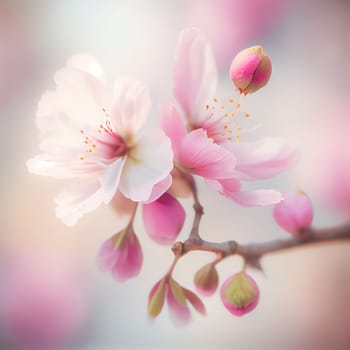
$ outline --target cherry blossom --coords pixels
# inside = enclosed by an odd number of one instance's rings
[[[108,203],[112,200],[118,190],[126,197],[134,201],[145,201],[159,197],[170,185],[171,180],[168,175],[172,168],[172,153],[169,140],[160,129],[145,130],[144,125],[149,115],[151,103],[148,89],[143,83],[129,78],[116,80],[112,90],[106,84],[101,66],[90,55],[76,55],[69,59],[65,68],[59,70],[55,75],[56,89],[45,92],[39,104],[37,115],[37,123],[40,133],[40,148],[43,153],[28,161],[27,165],[30,172],[53,177],[71,179],[70,185],[56,197],[56,215],[68,225],[74,225],[82,215],[95,209],[103,202]]]
[[[215,61],[209,44],[200,31],[195,28],[188,28],[181,32],[175,55],[174,72],[174,97],[181,108],[180,112],[172,102],[166,102],[161,111],[163,119],[163,128],[172,141],[175,158],[175,165],[184,171],[204,177],[207,184],[226,196],[245,206],[262,205],[280,202],[282,197],[279,192],[271,190],[242,191],[241,180],[249,181],[268,178],[278,174],[293,164],[298,157],[298,153],[293,145],[281,139],[266,138],[252,142],[242,142],[241,134],[255,128],[255,126],[248,127],[244,130],[243,125],[249,122],[250,115],[240,111],[240,102],[236,103],[234,98],[227,98],[228,107],[215,96],[218,79]],[[182,115],[188,124],[183,125]]]

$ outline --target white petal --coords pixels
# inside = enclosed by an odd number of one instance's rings
[[[106,166],[103,175],[101,179],[101,184],[104,194],[104,201],[107,205],[112,199],[117,191],[122,171],[127,157],[122,157],[117,159],[112,163]]]
[[[151,105],[150,97],[148,88],[142,83],[133,79],[120,79],[115,82],[114,100],[112,114],[112,119],[113,125],[117,132],[123,136],[135,135],[144,124],[149,114]]]
[[[73,68],[81,70],[90,74],[96,77],[96,78],[103,79],[104,77],[104,71],[102,67],[99,62],[95,59],[95,57],[89,54],[85,53],[79,53],[81,54],[76,54],[70,57],[67,61],[66,67]]]
[[[85,213],[95,210],[103,201],[104,195],[99,182],[94,176],[89,179],[82,179],[71,184],[67,189],[56,196],[55,200],[57,205],[56,210],[56,216],[61,219],[66,225],[71,226],[75,225],[78,219]]]
[[[58,102],[58,106],[61,112],[66,114],[72,124],[76,127],[77,131],[86,128],[90,131],[97,132],[100,124],[105,121],[105,113],[103,110],[110,111],[112,97],[106,85],[99,79],[92,75],[81,70],[70,68],[65,68],[56,72],[55,79],[57,86],[56,90]]]
[[[166,178],[169,174],[173,166],[173,154],[171,148],[170,141],[161,130],[155,130],[143,134],[136,146],[131,151],[125,164],[120,181],[119,189],[126,197],[136,201],[147,201],[151,195],[153,187],[160,181]]]

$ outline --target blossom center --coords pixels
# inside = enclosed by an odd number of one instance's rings
[[[123,156],[128,152],[128,148],[124,140],[114,129],[109,118],[111,117],[107,112],[105,108],[101,108],[104,115],[104,119],[97,130],[90,133],[86,134],[84,130],[79,130],[84,137],[84,142],[86,146],[85,155],[80,157],[80,160],[84,160],[87,156],[91,157],[93,156],[97,157],[101,159],[110,160]]]
[[[217,141],[229,141],[240,142],[241,138],[241,135],[246,129],[247,120],[251,117],[249,113],[245,113],[240,110],[241,104],[239,98],[236,102],[234,98],[229,98],[225,100],[220,100],[215,97],[204,107],[208,114],[206,120],[203,124],[202,127],[207,130],[208,137],[210,137]]]

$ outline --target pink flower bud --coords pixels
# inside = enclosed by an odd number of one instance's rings
[[[298,236],[303,229],[307,228],[311,225],[313,218],[313,210],[312,205],[310,200],[304,192],[300,191],[290,191],[284,194],[284,200],[274,206],[273,215],[276,222],[281,228],[295,236]]]
[[[227,279],[224,283],[221,288],[221,298],[225,307],[233,314],[237,316],[242,316],[247,313],[253,310],[257,306],[259,299],[259,291],[257,285],[253,279],[249,275],[244,272],[240,272]]]
[[[218,286],[218,282],[219,278],[217,271],[214,264],[211,263],[204,266],[199,270],[197,272],[194,277],[194,281],[196,288],[198,292],[205,296],[209,296],[215,293],[216,290]]]
[[[143,258],[141,246],[131,226],[113,236],[102,245],[98,254],[98,265],[102,271],[111,271],[113,276],[119,283],[138,275],[142,266]]]
[[[239,91],[244,94],[252,93],[266,85],[270,78],[272,70],[271,60],[264,52],[262,46],[253,46],[238,53],[233,60],[230,69],[230,77],[233,82]]]
[[[142,208],[142,212],[145,229],[151,239],[160,244],[169,244],[173,243],[180,232],[183,226],[185,218],[185,212],[179,201],[168,193],[164,193],[160,198],[153,202],[148,204],[144,204]]]
[[[186,325],[191,319],[191,312],[188,303],[192,305],[194,309],[202,315],[206,314],[205,306],[197,295],[189,290],[181,286],[170,276],[165,276],[164,278],[157,282],[150,292],[148,302],[148,314],[151,319],[155,318],[159,315],[163,308],[166,299],[171,319],[176,326]]]

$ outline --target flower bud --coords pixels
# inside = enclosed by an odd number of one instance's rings
[[[233,314],[237,316],[242,316],[247,313],[253,310],[257,306],[259,299],[259,291],[257,285],[253,279],[249,275],[244,272],[240,272],[227,279],[224,283],[221,288],[221,298],[225,307]]]
[[[204,266],[199,270],[197,272],[194,277],[194,281],[196,288],[198,292],[205,296],[209,296],[215,293],[216,290],[218,285],[218,281],[219,279],[217,271],[214,264],[211,263]]]
[[[284,194],[284,199],[280,203],[276,204],[273,210],[273,215],[276,222],[281,228],[295,236],[298,236],[303,229],[307,228],[311,225],[313,218],[313,208],[310,200],[304,192],[300,191],[290,191]]]
[[[253,46],[238,53],[233,60],[230,69],[230,77],[234,84],[241,93],[246,94],[254,92],[266,85],[270,78],[272,70],[271,60],[264,52],[263,48],[260,46]]]
[[[142,212],[145,229],[151,239],[160,244],[169,244],[173,243],[180,232],[183,226],[185,218],[185,212],[179,201],[168,193],[164,193],[160,198],[148,204],[144,204],[142,208]]]
[[[128,227],[127,229],[123,230],[104,242],[99,251],[97,260],[99,266],[102,271],[110,271],[115,279],[119,282],[123,282],[138,275],[141,269],[143,260],[143,256],[141,247],[137,237],[132,227]]]

